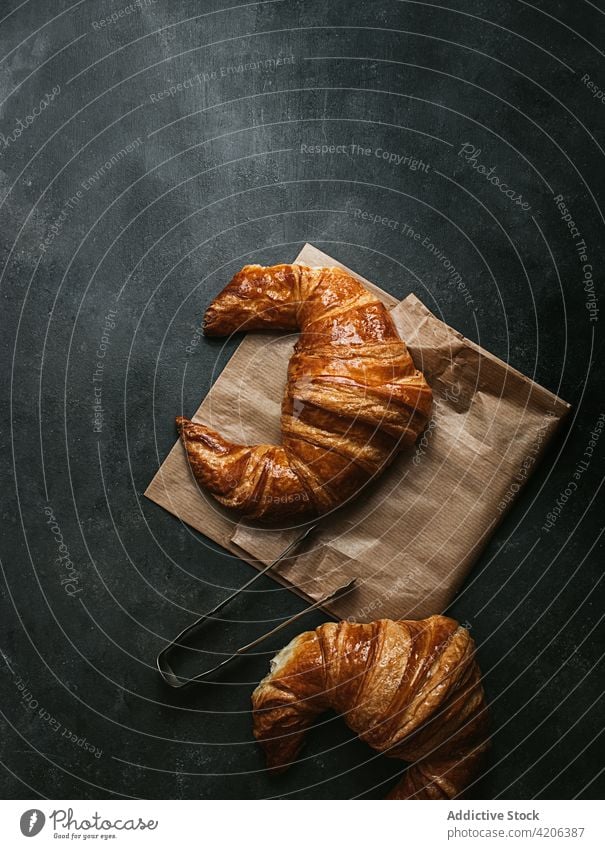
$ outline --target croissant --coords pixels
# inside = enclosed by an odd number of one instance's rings
[[[176,421],[195,479],[225,506],[237,509],[247,518],[270,522],[328,513],[351,497],[392,460],[399,449],[413,443],[426,425],[433,397],[422,373],[417,370],[384,305],[359,282],[341,269],[283,265],[269,267],[245,266],[209,306],[204,319],[204,334],[218,336],[243,330],[300,329],[300,336],[290,361],[281,418],[282,444],[236,445],[208,427],[179,416]]]
[[[478,666],[474,658],[474,644],[468,631],[453,620],[441,615],[418,621],[381,620],[367,624],[344,622],[328,623],[298,636],[271,660],[271,670],[252,694],[254,735],[265,751],[268,768],[276,773],[285,769],[298,755],[306,730],[320,714],[330,708],[342,714],[348,726],[375,750],[412,763],[388,799],[449,799],[458,797],[479,774],[488,743],[486,706]]]

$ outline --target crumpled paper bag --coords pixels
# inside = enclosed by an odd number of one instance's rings
[[[437,319],[413,294],[398,302],[366,280],[346,269],[382,297],[418,368],[422,370],[434,393],[432,418],[415,446],[400,453],[392,465],[355,500],[321,521],[300,553],[280,563],[271,573],[279,581],[314,602],[356,577],[354,589],[324,606],[334,616],[363,622],[381,618],[421,618],[445,610],[498,524],[515,499],[569,408],[568,404]],[[296,338],[294,334],[251,333],[246,336],[193,417],[238,443],[278,442],[280,409],[289,358]],[[259,567],[275,559],[300,532],[302,528],[276,531],[251,527],[224,509],[208,494],[199,489],[190,472],[182,444],[176,443],[144,494],[240,558]],[[346,267],[308,244],[294,261],[304,264]]]

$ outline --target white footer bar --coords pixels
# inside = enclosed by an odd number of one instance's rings
[[[244,846],[248,849],[264,849],[276,845],[290,849],[323,849],[328,846],[345,845],[349,849],[371,849],[382,843],[397,847],[411,846],[413,841],[425,849],[436,847],[478,847],[560,847],[590,849],[604,846],[601,803],[597,801],[392,802],[380,801],[260,801],[94,800],[76,801],[0,800],[0,845],[4,847],[86,845],[132,847],[162,847],[166,849],[220,849],[224,846]]]

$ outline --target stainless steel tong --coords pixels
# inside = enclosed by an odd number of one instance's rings
[[[277,559],[263,568],[241,587],[232,593],[178,634],[157,656],[156,663],[163,680],[171,687],[177,689],[202,681],[240,656],[288,626],[306,614],[340,595],[349,591],[355,583],[355,579],[325,596],[249,643],[239,648],[232,654],[213,667],[192,677],[183,677],[176,674],[169,663],[170,656],[177,647],[186,648],[183,644],[185,640],[200,629],[207,620],[212,618],[234,599],[282,561],[310,535],[317,525],[311,525],[283,551]]]

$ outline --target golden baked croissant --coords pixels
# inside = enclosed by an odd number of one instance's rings
[[[438,799],[458,797],[478,775],[488,746],[487,711],[478,666],[474,658],[474,644],[467,630],[443,615],[417,621],[380,620],[369,624],[328,623],[297,637],[272,659],[270,672],[252,694],[254,734],[265,752],[269,770],[282,771],[297,757],[307,728],[328,708],[341,713],[349,727],[374,749],[391,757],[413,762],[388,799]]]
[[[346,501],[393,459],[398,449],[413,443],[426,424],[433,396],[422,374],[416,368],[384,305],[359,282],[339,268],[311,268],[299,265],[279,265],[266,268],[252,264],[243,268],[212,303],[205,314],[204,333],[215,336],[243,330],[300,329],[301,333],[290,362],[281,419],[282,444],[245,446],[231,443],[206,426],[178,416],[177,424],[195,479],[225,506],[239,509],[248,518],[273,521],[326,513]]]

